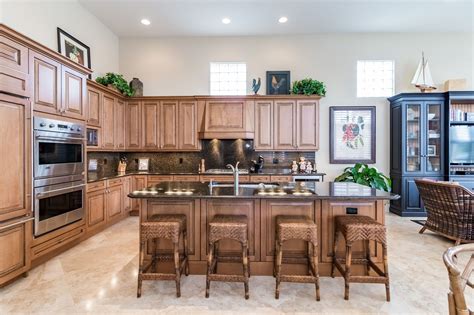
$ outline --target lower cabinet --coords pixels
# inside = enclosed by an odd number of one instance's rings
[[[104,188],[100,190],[87,193],[87,225],[89,229],[99,227],[105,225],[107,220],[105,210],[106,212],[106,192]]]
[[[20,220],[18,223],[7,223],[0,227],[0,286],[14,278],[28,271],[31,265],[30,250],[32,230],[32,221],[30,220],[26,222]]]
[[[132,189],[133,191],[138,190],[140,190],[147,187],[147,176],[145,175],[140,175],[138,176],[132,176]],[[140,199],[132,199],[132,211],[139,211],[140,209],[141,204]]]
[[[111,221],[114,220],[119,217],[123,214],[123,192],[122,186],[121,184],[119,185],[108,188],[106,192],[107,194],[107,200],[106,204],[107,214],[107,221]]]

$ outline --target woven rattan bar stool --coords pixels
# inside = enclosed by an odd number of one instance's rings
[[[249,299],[249,294],[248,281],[249,277],[248,246],[248,230],[247,217],[242,215],[216,215],[210,222],[208,231],[209,251],[207,259],[206,294],[205,295],[207,299],[209,297],[211,281],[238,282],[244,282],[245,299]],[[218,242],[224,239],[228,239],[240,242],[242,246],[242,257],[232,257],[219,255],[218,250]],[[217,274],[217,262],[242,262],[243,268],[243,275],[233,275]]]
[[[385,284],[386,290],[386,300],[390,302],[390,292],[388,268],[387,253],[386,227],[368,216],[356,215],[342,215],[335,217],[335,228],[333,254],[333,261],[331,273],[332,277],[334,277],[335,266],[344,277],[345,283],[345,290],[344,299],[349,301],[349,285],[351,282],[356,283],[381,283]],[[369,241],[375,241],[383,245],[383,254],[384,272],[371,260]],[[360,259],[352,259],[352,244],[356,241],[365,241],[364,245],[366,253],[366,258]],[[339,237],[341,233],[346,243],[346,250],[345,259],[337,258],[336,253],[337,244]],[[351,263],[358,264],[362,264],[366,265],[366,275],[362,276],[355,276],[351,275]],[[370,275],[370,267],[377,273],[377,275]],[[341,264],[345,260],[345,269]]]
[[[276,279],[276,283],[275,298],[278,299],[280,291],[280,284],[282,281],[286,282],[309,283],[314,283],[316,288],[316,301],[320,300],[319,278],[318,257],[318,251],[317,226],[308,216],[276,216],[276,234],[275,247],[274,272]],[[282,262],[287,263],[298,263],[300,262],[288,259],[283,259],[283,253],[282,246],[285,241],[294,239],[306,241],[308,245],[307,260],[310,275],[282,275],[281,270]]]
[[[184,270],[186,277],[189,272],[188,253],[186,223],[186,216],[177,214],[175,215],[154,215],[146,222],[141,223],[140,228],[140,246],[139,269],[138,280],[137,297],[141,296],[142,280],[175,280],[176,284],[176,296],[180,298],[180,277]],[[173,254],[159,254],[157,248],[159,239],[163,239],[170,240],[173,244]],[[174,260],[174,265],[175,273],[158,273],[156,269],[158,261],[169,261]],[[145,265],[145,257],[146,243],[151,239],[153,244],[151,261]],[[180,255],[179,250],[179,246],[181,235],[184,243],[184,254]]]

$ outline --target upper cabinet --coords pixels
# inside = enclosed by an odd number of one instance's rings
[[[115,149],[115,98],[107,94],[103,94],[102,101],[103,108],[102,133],[102,149]]]
[[[319,149],[319,103],[318,99],[309,98],[307,99],[289,99],[257,100],[255,103],[255,137],[254,146],[256,151],[313,151]]]
[[[85,119],[86,89],[86,77],[82,74],[65,66],[61,66],[62,98],[62,114],[70,118],[81,119],[81,120]]]
[[[28,48],[6,37],[0,35],[0,90],[14,95],[23,96],[28,96],[30,82],[28,72]]]
[[[169,150],[178,149],[178,100],[171,100],[169,101],[162,101],[160,105],[160,124],[159,128],[160,142],[160,148],[162,149]]]
[[[125,133],[126,149],[133,150],[137,150],[141,148],[141,125],[142,121],[141,116],[141,102],[130,100],[126,102],[125,109]]]
[[[99,127],[101,126],[102,108],[102,93],[97,89],[88,86],[87,96],[86,117],[86,122],[88,126],[94,126]]]
[[[152,100],[150,101],[144,101],[142,104],[142,148],[147,149],[156,150],[160,148],[159,125],[159,116],[160,112],[159,101]]]
[[[205,100],[204,119],[204,124],[199,138],[206,139],[212,139],[216,138],[221,139],[238,139],[236,138],[250,139],[254,139],[254,126],[253,121],[254,101],[244,98],[240,99],[232,98],[224,98],[220,99],[211,99]]]
[[[115,139],[114,147],[117,149],[121,150],[125,149],[125,103],[123,100],[119,99],[115,99],[115,112],[114,141]]]
[[[179,110],[178,117],[178,148],[182,150],[200,150],[200,142],[198,138],[198,106],[197,101],[181,101],[178,106]]]

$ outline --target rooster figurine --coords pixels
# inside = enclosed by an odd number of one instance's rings
[[[261,83],[261,79],[259,76],[258,81],[255,79],[253,79],[252,86],[252,91],[253,91],[255,95],[257,95],[259,88],[260,90]]]

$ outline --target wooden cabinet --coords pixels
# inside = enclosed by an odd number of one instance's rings
[[[115,115],[114,138],[114,145],[115,149],[120,150],[124,150],[125,148],[125,104],[123,100],[119,99],[115,99]]]
[[[164,150],[173,150],[178,148],[178,101],[161,101],[160,106],[160,115],[159,113],[160,121],[159,127],[160,143],[160,148]]]
[[[99,127],[101,126],[102,110],[102,92],[94,88],[88,87],[87,95],[86,112],[86,122],[88,126],[94,126]]]
[[[127,176],[123,178],[122,177],[123,201],[123,208],[125,213],[126,213],[132,210],[132,199],[128,197],[128,195],[131,191],[132,186],[131,181],[131,176]]]
[[[255,106],[255,135],[254,146],[255,150],[273,150],[273,100],[266,100],[264,101],[256,101]]]
[[[70,118],[84,120],[85,118],[86,88],[86,77],[82,74],[63,65],[61,68],[62,96],[62,114]]]
[[[86,201],[87,209],[87,225],[88,229],[93,229],[105,225],[107,220],[106,213],[106,189],[100,189],[95,191],[89,192],[87,194],[87,203]]]
[[[145,175],[134,175],[136,176],[132,176],[132,189],[133,191],[138,190],[140,190],[147,187],[147,176]],[[135,211],[141,210],[140,209],[141,204],[140,199],[132,199],[132,210]]]
[[[31,265],[30,250],[32,231],[32,220],[24,221],[21,220],[15,223],[11,223],[0,225],[0,286],[14,278],[28,271]]]
[[[319,102],[314,100],[297,100],[296,127],[296,145],[298,150],[319,150]]]
[[[114,149],[115,145],[115,98],[107,94],[103,94],[102,102],[103,106],[103,110],[102,133],[102,148],[107,149]]]
[[[201,138],[206,139],[212,139],[216,138],[221,139],[238,139],[236,138],[250,139],[254,139],[254,123],[253,118],[254,104],[254,100],[248,100],[244,98],[240,99],[224,99],[214,99],[205,101],[204,123],[204,127],[201,133]]]
[[[107,213],[107,221],[111,221],[116,219],[122,216],[123,212],[123,192],[121,182],[119,185],[113,186],[107,189],[107,201],[106,205]]]
[[[71,118],[85,120],[85,107],[87,94],[86,89],[86,77],[85,75],[41,54],[31,51],[29,57],[33,88],[33,109],[37,111],[65,116]]]
[[[126,104],[125,128],[126,136],[126,149],[136,150],[141,148],[141,139],[142,135],[141,128],[141,103],[137,101],[128,101]]]
[[[0,91],[24,97],[29,96],[30,82],[28,72],[28,48],[10,39],[0,35]]]
[[[178,147],[180,150],[184,150],[188,151],[193,150],[199,150],[200,148],[198,136],[198,106],[196,101],[179,101],[179,111],[178,118],[179,116],[178,129]]]
[[[296,141],[295,137],[296,125],[296,102],[292,100],[279,100],[274,102],[274,150],[292,150],[296,148]]]
[[[31,213],[31,188],[32,184],[31,169],[31,148],[30,144],[31,134],[31,121],[30,104],[28,100],[6,95],[0,95],[0,154],[1,158],[0,169],[0,222],[26,215]]]
[[[159,123],[160,105],[158,101],[145,101],[142,105],[142,148],[145,149],[157,150],[160,146],[159,129]]]

